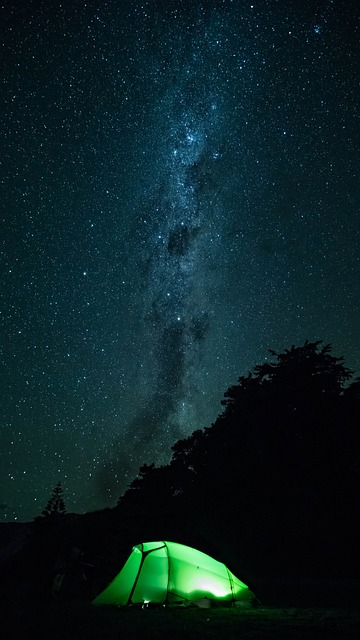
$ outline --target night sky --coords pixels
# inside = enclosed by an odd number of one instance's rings
[[[268,349],[280,350],[319,339],[333,344],[333,355],[344,356],[346,365],[360,374],[359,121],[360,35],[359,2],[330,0],[163,0],[33,1],[10,2],[0,7],[1,59],[1,235],[1,343],[0,520],[29,520],[42,511],[56,482],[63,481],[67,510],[81,512],[114,505],[143,462],[167,463],[173,442],[211,424],[221,411],[220,402],[226,389],[269,355]]]

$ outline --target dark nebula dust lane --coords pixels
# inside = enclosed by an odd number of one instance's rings
[[[1,336],[3,395],[0,440],[1,519],[29,519],[41,511],[58,480],[63,482],[68,510],[85,511],[114,505],[144,463],[167,464],[175,441],[211,424],[221,410],[220,402],[226,389],[268,356],[268,349],[280,350],[305,341],[322,339],[356,371],[359,366],[359,139],[359,6],[334,0],[289,3],[222,0],[165,2],[158,0],[107,1],[54,6],[29,2],[22,8],[10,1],[1,10],[3,57],[0,174],[3,233],[1,239]]]

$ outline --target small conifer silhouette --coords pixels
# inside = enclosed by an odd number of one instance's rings
[[[59,481],[52,491],[51,496],[46,506],[42,512],[42,516],[47,517],[58,515],[62,515],[66,513],[66,509],[63,494],[63,490],[62,483]]]

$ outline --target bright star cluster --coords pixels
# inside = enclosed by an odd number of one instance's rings
[[[30,520],[41,511],[57,481],[63,481],[67,510],[81,512],[114,505],[143,462],[167,463],[174,441],[211,424],[218,414],[224,390],[268,355],[268,349],[281,350],[308,339],[332,342],[335,355],[344,355],[348,367],[359,370],[360,255],[359,246],[359,8],[356,3],[333,0],[282,3],[275,0],[253,3],[243,0],[141,0],[47,3],[28,2],[22,5],[10,1],[1,7],[3,73],[0,139],[1,233],[1,318],[2,388],[0,446],[0,519]]]

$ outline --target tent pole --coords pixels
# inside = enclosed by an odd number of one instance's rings
[[[163,541],[166,548],[167,553],[168,567],[167,585],[166,594],[166,598],[165,603],[168,604],[169,602],[168,597],[170,581],[170,559],[169,550],[167,545],[165,541]]]

